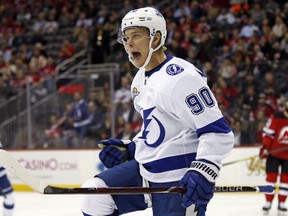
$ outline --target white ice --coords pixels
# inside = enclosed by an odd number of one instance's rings
[[[45,195],[34,192],[16,192],[16,201],[15,212],[13,216],[80,216],[82,215],[79,209],[79,199],[78,195]],[[248,193],[238,194],[232,193],[216,193],[210,203],[207,212],[206,216],[263,216],[262,205],[265,203],[264,194]],[[144,211],[127,214],[124,216],[152,216],[152,212],[149,208],[148,210]],[[277,216],[277,204],[276,199],[268,216]]]

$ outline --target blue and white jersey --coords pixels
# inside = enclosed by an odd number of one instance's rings
[[[187,61],[171,56],[167,56],[167,60],[152,71],[146,72],[142,69],[139,70],[134,79],[131,86],[132,95],[135,109],[140,113],[143,119],[143,124],[139,133],[135,136],[136,146],[135,159],[139,162],[141,175],[149,181],[158,182],[176,181],[181,179],[184,175],[192,160],[206,159],[221,167],[221,161],[229,154],[233,147],[234,137],[230,127],[227,124],[219,108],[215,98],[208,86],[204,74]]]
[[[0,178],[4,175],[6,175],[6,171],[5,168],[0,165]],[[0,149],[3,149],[3,146],[0,140]],[[1,184],[0,187],[1,189]]]

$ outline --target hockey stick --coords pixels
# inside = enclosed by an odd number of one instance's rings
[[[254,155],[256,156],[252,156],[244,158],[229,162],[225,163],[223,163],[223,166],[225,166],[233,164],[244,161],[253,159],[259,157],[259,155]],[[282,147],[284,148],[277,149],[270,151],[269,151],[267,155],[274,153],[281,152],[281,151],[288,150],[288,147]]]
[[[0,165],[7,169],[10,172],[25,183],[35,191],[44,194],[140,194],[163,193],[180,193],[182,194],[186,192],[186,189],[181,187],[120,187],[98,188],[63,188],[52,186],[40,180],[31,174],[15,159],[6,151],[0,148]],[[215,186],[215,192],[263,192],[270,193],[274,191],[273,186],[269,185],[263,186]]]
[[[128,195],[137,194],[142,194],[163,193],[176,193],[185,194],[187,190],[181,187],[148,187],[119,187],[97,188],[61,188],[47,185],[47,186],[44,190],[43,194],[124,194]],[[262,186],[215,186],[215,192],[261,192],[270,193],[274,191],[273,186],[269,185]]]

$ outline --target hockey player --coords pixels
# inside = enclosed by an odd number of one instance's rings
[[[82,187],[112,187],[147,186],[151,187],[166,186],[182,186],[188,189],[183,196],[176,194],[126,195],[81,195],[81,210],[85,216],[119,215],[152,207],[154,216],[174,216],[195,215],[204,216],[208,204],[214,193],[215,183],[221,167],[221,160],[229,154],[233,146],[233,134],[221,113],[214,97],[206,82],[205,75],[193,65],[182,59],[165,54],[166,25],[165,20],[161,13],[153,8],[147,7],[129,11],[122,20],[121,27],[121,36],[118,40],[123,44],[129,59],[135,67],[139,69],[131,85],[131,91],[135,109],[142,115],[143,122],[140,132],[130,141],[111,138],[100,142],[99,145],[102,149],[99,155],[101,160],[108,169],[87,180]]]
[[[287,147],[288,141],[288,94],[285,98],[285,109],[272,115],[268,120],[266,124],[263,129],[263,146],[260,151],[260,158],[266,158],[266,180],[270,185],[274,185],[276,187],[278,176],[280,181],[278,193],[278,210],[282,212],[286,212],[285,202],[288,194],[288,151]],[[266,199],[266,203],[263,207],[263,211],[270,211],[275,194],[275,189],[273,194],[265,194]],[[279,173],[279,168],[281,168],[281,173]]]
[[[15,200],[14,193],[13,189],[9,180],[7,176],[6,171],[1,165],[0,168],[0,190],[1,194],[4,198],[3,205],[3,216],[12,216],[13,214]],[[0,141],[0,147],[2,150],[2,144]]]

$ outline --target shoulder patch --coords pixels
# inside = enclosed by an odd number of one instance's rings
[[[184,71],[184,68],[177,64],[171,64],[167,66],[166,70],[167,74],[173,76],[178,74]]]
[[[140,93],[136,87],[133,87],[132,92],[132,99],[133,99],[140,94]]]

